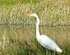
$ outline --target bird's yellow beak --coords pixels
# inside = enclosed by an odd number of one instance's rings
[[[32,14],[25,14],[25,16],[30,16]]]

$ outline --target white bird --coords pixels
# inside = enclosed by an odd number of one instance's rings
[[[37,19],[36,28],[36,37],[39,43],[45,48],[52,51],[57,51],[55,52],[61,53],[62,51],[58,46],[52,39],[45,35],[40,35],[39,29],[39,25],[40,21],[38,15],[34,13],[32,14],[26,14],[26,16],[33,16]]]

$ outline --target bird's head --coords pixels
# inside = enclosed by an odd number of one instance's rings
[[[31,13],[33,14],[24,14],[27,16],[32,16],[37,17],[37,14],[35,13]]]
[[[33,14],[24,14],[27,16],[32,16],[36,18],[39,24],[39,21],[40,23],[38,15],[35,13],[31,13]]]

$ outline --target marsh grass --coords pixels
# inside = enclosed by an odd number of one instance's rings
[[[31,27],[33,26],[29,27],[31,26],[26,27],[28,26],[25,27],[23,26],[18,27],[20,26],[12,27],[14,26],[9,27],[11,26],[0,26],[0,55],[45,55],[46,52],[49,52],[45,50],[37,41],[35,33],[36,31],[35,30],[35,26]],[[59,46],[63,51],[61,54],[62,55],[69,55],[70,53],[70,48],[69,50],[70,44],[69,46],[70,42],[69,38],[70,39],[69,35],[70,36],[69,34],[70,30],[69,32],[70,28],[68,27],[60,27],[62,26],[58,27],[60,26],[52,27],[50,27],[46,26],[48,27],[44,26],[42,27],[41,25],[40,27],[40,33],[43,34],[47,35],[48,36],[54,40]],[[57,53],[54,54],[57,55]],[[51,54],[50,52],[49,54]]]
[[[39,15],[40,21],[41,19],[40,25],[49,25],[47,24],[51,25],[55,25],[53,26],[58,25],[70,25],[70,20],[69,22],[70,18],[69,20],[70,16],[69,13],[70,15],[70,7],[69,0],[66,1],[62,0],[63,1],[59,0],[60,1],[52,0],[47,0],[39,1],[39,0],[35,3],[33,3],[34,1],[32,0],[33,2],[29,2],[29,0],[25,5],[24,2],[20,3],[21,2],[16,3],[13,5],[7,5],[8,3],[1,6],[0,9],[1,13],[0,11],[0,23],[3,24],[1,23],[5,24],[3,23],[12,24],[34,24],[35,22],[35,20],[33,19],[30,18],[32,17],[26,17],[25,14],[28,13],[36,13]]]
[[[70,21],[70,4],[69,0],[40,0],[42,1],[38,0],[17,0],[19,1],[15,0],[0,0],[0,24],[8,24],[3,26],[0,25],[0,55],[45,55],[45,51],[46,52],[44,48],[37,42],[35,34],[35,28],[36,30],[35,26],[36,20],[35,21],[34,17],[29,17],[25,16],[25,14],[30,13],[37,13],[39,16],[41,23],[40,21],[40,33],[43,34],[50,36],[59,46],[63,51],[61,54],[62,55],[70,55],[70,40],[68,39],[70,39],[69,35],[70,37],[70,27],[69,29]],[[58,25],[69,25],[67,26],[56,26]],[[44,25],[43,28],[41,25]],[[24,24],[23,26],[21,25]],[[47,28],[46,26],[47,24]],[[13,25],[14,24],[16,25]],[[28,26],[25,26],[26,25]]]

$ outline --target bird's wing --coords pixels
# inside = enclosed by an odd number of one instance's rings
[[[50,50],[54,50],[57,46],[55,42],[47,36],[43,35],[41,35],[40,42],[41,45],[46,48]]]

